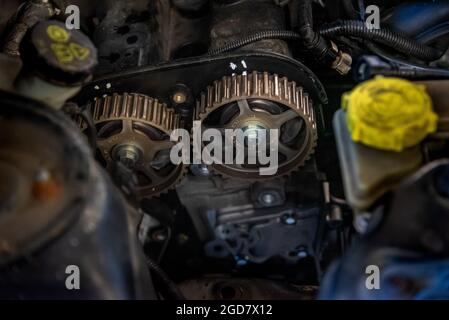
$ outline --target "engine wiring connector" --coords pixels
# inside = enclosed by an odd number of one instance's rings
[[[331,41],[331,45],[332,49],[337,57],[336,58],[331,65],[332,69],[336,70],[339,74],[343,75],[347,75],[350,71],[352,67],[352,64],[353,60],[350,54],[341,51],[335,43]]]

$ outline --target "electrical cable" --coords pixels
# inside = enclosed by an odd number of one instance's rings
[[[424,61],[434,61],[439,59],[445,53],[436,49],[435,49],[422,44],[414,40],[387,29],[368,29],[363,21],[354,21],[350,20],[348,21],[342,21],[320,28],[320,34],[327,37],[346,36],[355,37],[373,41],[387,46],[397,51],[414,57]]]

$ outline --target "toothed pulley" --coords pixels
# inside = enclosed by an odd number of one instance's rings
[[[138,179],[138,196],[142,198],[157,196],[171,188],[182,178],[184,171],[183,165],[173,165],[170,160],[170,151],[174,144],[170,139],[171,132],[179,127],[179,116],[164,104],[153,98],[140,94],[116,94],[97,99],[89,105],[97,131],[97,145],[100,158],[109,170],[113,170],[114,161],[119,161],[134,171]],[[85,125],[81,123],[82,129],[85,129]]]
[[[278,169],[276,174],[272,176],[260,175],[261,164],[250,164],[246,162],[242,164],[224,164],[216,163],[211,166],[215,171],[225,176],[243,179],[251,179],[258,180],[287,175],[301,166],[309,159],[316,145],[317,136],[315,115],[311,98],[300,85],[284,77],[264,72],[254,72],[247,74],[226,76],[212,84],[201,96],[196,108],[196,119],[202,121],[202,129],[213,128],[223,132],[227,129],[242,129],[245,133],[246,140],[245,145],[249,144],[251,137],[257,137],[260,130],[268,131],[274,129],[278,129]],[[235,139],[232,143],[236,146]]]

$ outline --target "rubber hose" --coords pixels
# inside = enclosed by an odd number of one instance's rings
[[[332,49],[331,43],[324,38],[324,37],[314,30],[313,19],[313,13],[312,0],[303,0],[298,3],[298,19],[299,27],[298,25],[299,34],[306,49],[310,51],[314,55],[317,60],[323,61],[330,64],[334,62],[337,57]]]
[[[209,55],[215,55],[231,51],[252,43],[263,40],[270,39],[297,40],[301,40],[305,48],[309,51],[319,60],[328,60],[331,64],[336,58],[336,56],[331,49],[330,43],[322,37],[319,33],[314,31],[313,26],[313,19],[312,0],[303,0],[298,3],[298,6],[299,33],[291,31],[274,30],[262,31],[232,42],[220,48],[210,50]]]
[[[374,41],[392,48],[399,52],[409,55],[424,61],[433,61],[439,59],[444,53],[419,43],[413,40],[387,29],[368,29],[363,21],[343,21],[321,28],[320,34],[327,37],[338,36],[350,36]]]
[[[185,300],[184,296],[176,285],[169,277],[160,267],[157,263],[150,258],[146,257],[147,266],[154,276],[156,281],[159,281],[161,285],[165,286],[166,294],[168,298],[175,300]]]
[[[367,28],[363,22],[355,21],[344,21],[321,29],[320,34],[324,36],[333,36],[342,35],[363,38],[377,42],[387,46],[397,51],[414,57],[424,61],[433,61],[439,59],[444,53],[419,43],[413,40],[387,29],[375,29],[371,30]],[[212,55],[216,55],[232,51],[258,41],[270,39],[297,40],[305,40],[301,35],[293,31],[273,30],[257,32],[256,33],[231,42],[222,47],[210,50],[207,54]]]
[[[270,39],[296,40],[301,40],[301,36],[298,34],[292,31],[272,30],[267,31],[262,31],[242,38],[231,42],[219,48],[213,49],[208,52],[209,55],[216,55],[228,52],[242,47],[258,41]]]
[[[380,74],[386,76],[398,77],[411,78],[409,79],[418,78],[449,78],[449,70],[443,69],[414,64],[407,61],[402,60],[392,56],[384,52],[379,48],[373,44],[369,44],[368,48],[374,53],[396,67],[396,69],[390,70],[386,73]]]

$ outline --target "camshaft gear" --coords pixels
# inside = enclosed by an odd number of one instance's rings
[[[287,175],[305,163],[310,157],[316,145],[317,133],[315,115],[311,98],[300,86],[284,77],[264,72],[254,72],[247,74],[226,76],[210,85],[197,103],[195,118],[202,121],[202,128],[212,128],[220,130],[231,129],[241,129],[245,131],[270,130],[275,129],[279,130],[279,143],[278,147],[279,161],[277,173],[273,176],[266,176],[260,175],[260,165],[238,164],[213,164],[212,168],[221,175],[238,178],[259,180]]]
[[[116,161],[120,162],[135,172],[138,179],[138,197],[145,198],[156,196],[173,187],[182,179],[184,172],[184,165],[173,165],[170,160],[170,151],[174,144],[169,138],[172,131],[179,128],[179,117],[174,111],[156,99],[140,94],[130,94],[124,93],[98,98],[89,105],[94,123],[97,129],[97,146],[102,159],[108,170],[112,171]],[[86,130],[86,123],[80,122],[81,128]]]

